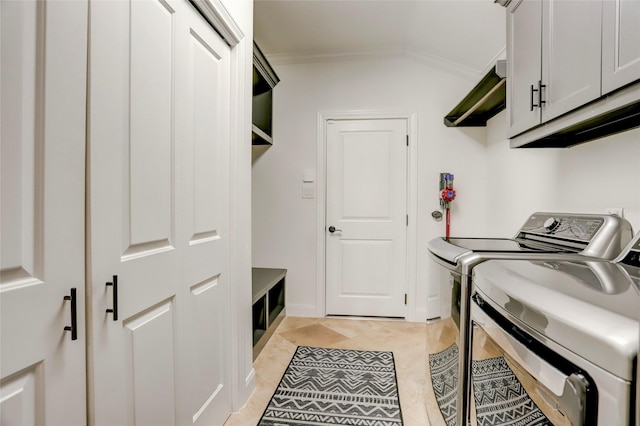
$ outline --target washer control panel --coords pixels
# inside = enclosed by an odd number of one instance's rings
[[[565,215],[557,213],[537,213],[529,217],[520,232],[548,237],[588,242],[592,240],[605,221],[603,217],[582,215]]]

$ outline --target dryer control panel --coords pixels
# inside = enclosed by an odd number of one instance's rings
[[[599,217],[583,216],[570,216],[559,214],[540,213],[531,216],[521,229],[521,232],[566,239],[583,241],[587,242],[591,240],[604,223],[604,219]]]
[[[530,216],[514,238],[517,240],[540,244],[544,244],[568,248],[582,255],[612,260],[616,258],[633,238],[632,225],[625,219],[617,215],[601,214],[581,214],[536,212]]]

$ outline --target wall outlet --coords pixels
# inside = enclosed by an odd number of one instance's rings
[[[619,215],[617,216],[624,217],[624,208],[617,208],[611,207],[613,208],[608,208],[606,209],[608,214]]]

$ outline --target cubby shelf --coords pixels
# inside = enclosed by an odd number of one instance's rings
[[[258,46],[254,42],[253,59],[253,87],[252,110],[252,145],[270,145],[273,143],[272,134],[272,111],[273,97],[272,92],[274,87],[278,84],[279,80],[278,76],[268,62]]]
[[[285,283],[286,269],[262,268],[252,268],[252,308],[253,356],[254,360],[259,354],[279,324],[286,315],[285,300]]]

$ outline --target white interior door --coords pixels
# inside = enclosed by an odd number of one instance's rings
[[[405,317],[406,269],[407,182],[407,123],[405,119],[332,120],[327,123],[326,248],[326,314],[331,315],[345,315],[399,317]]]
[[[1,338],[0,425],[86,425],[85,320],[84,231],[85,209],[84,202],[87,3],[82,1],[1,1],[0,5],[1,107],[0,121],[1,137],[1,219],[0,334]],[[65,331],[65,327],[72,327],[71,306],[76,303],[76,330]],[[65,296],[71,296],[71,288],[76,288],[75,300],[64,300]]]
[[[228,305],[228,158],[229,48],[186,0],[151,1],[92,2],[90,61],[90,145],[91,255],[93,339],[92,415],[96,425],[166,425],[196,423],[219,424],[231,411],[230,396],[225,367],[229,364]],[[112,286],[105,286],[116,275],[118,284],[116,299]],[[118,315],[108,311],[118,302]]]

